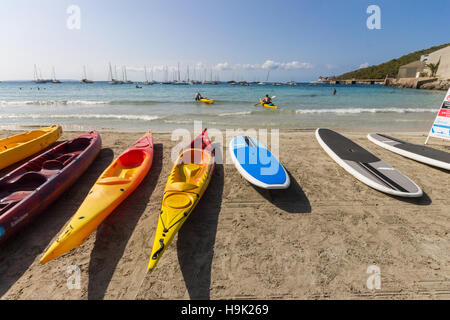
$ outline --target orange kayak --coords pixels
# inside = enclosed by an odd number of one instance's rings
[[[148,132],[131,147],[121,154],[102,174],[96,182],[81,205],[78,210],[65,227],[57,238],[45,253],[40,262],[43,264],[64,254],[82,244],[99,225],[108,217],[110,213],[134,191],[142,181],[149,171],[151,167],[153,158],[153,142],[152,133]]]

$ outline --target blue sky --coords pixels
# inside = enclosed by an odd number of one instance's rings
[[[450,17],[450,0],[419,1],[378,1],[348,0],[344,1],[256,0],[192,0],[130,0],[126,1],[108,0],[2,0],[0,6],[0,80],[32,79],[33,65],[38,64],[44,77],[50,77],[52,65],[56,68],[57,78],[80,79],[83,65],[88,65],[89,77],[98,80],[107,80],[107,63],[128,67],[128,79],[143,80],[142,66],[154,66],[157,70],[166,65],[174,67],[180,62],[183,76],[189,64],[192,77],[195,65],[202,78],[206,68],[209,79],[210,69],[222,80],[228,80],[232,77],[253,80],[264,80],[271,69],[269,80],[290,80],[303,81],[314,80],[320,75],[337,75],[357,68],[363,64],[377,64],[413,51],[450,41],[448,22]],[[366,26],[367,15],[366,10],[369,5],[378,5],[381,10],[381,30],[369,30]],[[81,29],[69,30],[65,24],[69,16],[66,10],[71,5],[78,5],[81,11]],[[163,72],[155,72],[155,78],[161,78]]]

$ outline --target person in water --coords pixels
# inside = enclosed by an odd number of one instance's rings
[[[334,87],[333,94],[334,95],[338,94],[337,93],[337,91]]]
[[[204,99],[203,98],[199,92],[197,92],[195,96],[195,100],[198,101],[200,101],[200,99]]]
[[[270,97],[268,97],[270,96],[266,94],[265,98],[263,100],[263,104],[265,104],[272,105],[272,101]]]

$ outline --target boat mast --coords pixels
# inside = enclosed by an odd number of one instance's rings
[[[111,63],[109,63],[109,69],[110,77],[110,81],[113,81],[114,79],[112,69]]]
[[[38,81],[38,77],[37,68],[36,64],[34,64],[34,78],[35,82]]]

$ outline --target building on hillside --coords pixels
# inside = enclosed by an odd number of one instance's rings
[[[419,77],[420,73],[422,73],[425,69],[425,65],[426,63],[422,61],[416,61],[411,63],[404,65],[400,67],[398,73],[397,78],[415,78]]]
[[[428,56],[430,55],[426,54],[424,55],[422,55],[420,59],[420,61],[427,63],[428,61]]]
[[[446,47],[436,51],[429,54],[427,58],[427,63],[437,63],[440,59],[440,62],[439,67],[437,71],[436,76],[442,79],[450,79],[450,46]]]

